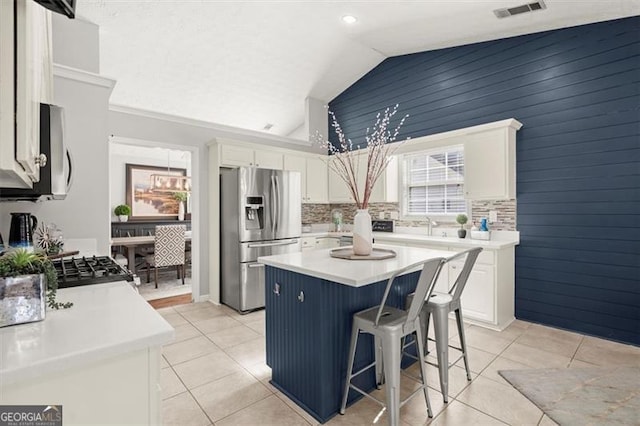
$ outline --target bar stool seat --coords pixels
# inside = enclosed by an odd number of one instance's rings
[[[435,282],[444,262],[444,258],[437,258],[412,265],[397,272],[389,279],[380,305],[366,309],[354,314],[350,344],[348,368],[340,413],[344,415],[350,388],[386,407],[388,412],[389,424],[395,426],[399,424],[399,411],[401,406],[422,390],[427,404],[428,416],[433,417],[427,389],[426,369],[424,359],[423,331],[420,324],[420,313],[424,301],[433,290]],[[413,334],[417,337],[412,341],[416,346],[421,372],[421,386],[402,402],[400,400],[400,381],[401,365],[404,337]],[[387,306],[385,304],[396,277],[421,265],[422,267],[415,293],[419,298],[415,299],[407,311]],[[359,333],[368,333],[375,337],[375,361],[354,373],[353,369]],[[373,367],[376,368],[376,383],[380,384],[384,377],[386,403],[375,398],[351,383],[352,379]]]
[[[420,313],[421,323],[424,335],[424,343],[425,355],[429,353],[428,346],[428,331],[431,315],[433,317],[437,360],[437,364],[428,363],[437,367],[439,371],[440,386],[444,402],[448,403],[448,369],[462,358],[464,361],[467,378],[470,382],[471,377],[469,368],[460,299],[471,271],[482,248],[478,247],[463,251],[447,259],[446,264],[464,257],[465,261],[457,278],[448,293],[432,292],[426,300]],[[460,343],[460,347],[449,345],[448,316],[451,311],[455,313]],[[461,356],[450,364],[448,351],[449,347],[461,351]],[[407,298],[407,304],[412,302],[414,294],[409,294]]]

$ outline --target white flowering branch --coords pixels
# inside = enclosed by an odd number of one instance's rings
[[[395,143],[400,129],[408,115],[404,116],[393,131],[388,129],[391,119],[397,113],[398,104],[393,109],[387,107],[382,114],[378,112],[372,131],[368,127],[365,135],[367,154],[366,171],[363,191],[359,189],[358,174],[360,165],[358,151],[361,147],[357,145],[355,151],[352,140],[346,137],[334,113],[330,110],[331,124],[338,137],[338,146],[336,147],[316,132],[314,138],[320,146],[327,149],[332,156],[327,162],[330,169],[342,180],[346,183],[352,198],[359,209],[367,209],[374,186],[385,170],[391,160],[392,156],[401,144]]]

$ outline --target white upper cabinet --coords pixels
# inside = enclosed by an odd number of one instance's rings
[[[31,187],[33,183],[39,181],[40,143],[39,137],[40,119],[40,102],[52,103],[53,95],[51,20],[51,13],[33,1],[21,0],[15,2],[9,1],[0,1],[0,167],[0,186],[22,188]]]
[[[301,155],[289,154],[284,154],[284,169],[301,172],[302,203],[328,203],[328,177],[327,164],[321,158],[313,157],[306,157]]]
[[[283,170],[283,154],[279,152],[255,149],[243,146],[227,145],[221,145],[220,150],[220,166],[236,167],[243,166]]]
[[[464,142],[465,170],[465,198],[478,200],[487,199],[512,199],[516,197],[516,183],[515,136],[515,128],[503,128],[466,136]]]
[[[308,203],[328,203],[328,168],[327,164],[323,159],[316,157],[308,157],[306,160],[306,197]]]
[[[346,203],[355,202],[352,198],[349,190],[347,185],[337,174],[331,167],[328,167],[328,194],[329,202],[334,203]],[[337,161],[335,157],[329,159],[329,161]]]
[[[397,178],[398,174],[397,161],[397,157],[392,157],[386,169],[378,179],[374,186],[370,197],[369,202],[398,202]],[[329,202],[349,203],[353,201],[347,185],[334,171],[329,168]],[[367,153],[363,149],[363,152],[358,153],[356,163],[358,188],[361,196],[363,195],[367,170]]]
[[[403,143],[396,151],[398,155],[409,154],[437,149],[449,146],[464,145],[465,174],[465,198],[471,200],[481,200],[514,199],[516,195],[516,157],[515,152],[516,132],[522,127],[522,123],[512,118],[503,120],[412,139]]]

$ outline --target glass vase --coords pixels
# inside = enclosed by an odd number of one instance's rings
[[[353,240],[353,250],[355,255],[365,256],[370,254],[372,250],[372,230],[371,217],[367,209],[358,209],[356,214],[354,217]]]

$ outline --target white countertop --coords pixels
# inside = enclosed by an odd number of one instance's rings
[[[258,257],[258,262],[271,266],[355,287],[359,287],[387,279],[398,270],[435,257],[451,257],[455,252],[443,250],[373,244],[376,247],[394,250],[398,256],[394,258],[379,260],[347,260],[330,257],[329,253],[330,249],[315,250],[262,257]]]
[[[482,240],[466,238],[462,239],[453,237],[442,237],[413,234],[375,232],[373,234],[374,240],[383,242],[387,244],[393,244],[393,242],[415,243],[420,244],[436,245],[446,247],[460,247],[461,249],[475,247],[482,247],[485,249],[499,249],[507,247],[514,246],[519,244],[519,238]]]
[[[354,234],[353,233],[349,231],[337,232],[329,231],[331,232],[324,231],[320,231],[318,232],[312,232],[302,233],[301,237],[326,237],[339,238],[342,236],[351,236]]]
[[[373,232],[373,237],[375,241],[379,241],[384,244],[403,243],[434,245],[445,247],[467,248],[476,247],[483,247],[484,249],[495,250],[518,245],[519,243],[519,233],[515,232],[505,232],[501,234],[493,231],[493,235],[500,235],[500,238],[493,238],[490,240],[482,240],[466,238],[462,239],[454,237],[429,236],[417,233],[381,232]],[[352,236],[352,232],[347,231],[343,232],[319,232],[302,233],[302,238],[307,237],[331,237],[338,238],[343,235],[348,236]]]
[[[57,371],[78,367],[149,347],[164,345],[173,339],[174,330],[126,281],[59,289],[56,296],[59,302],[73,302],[75,306],[65,310],[48,309],[44,321],[0,328],[0,383],[2,387],[24,380],[35,378]]]

